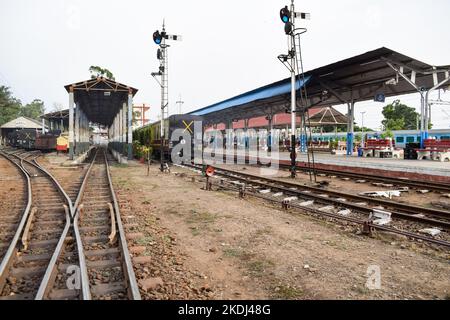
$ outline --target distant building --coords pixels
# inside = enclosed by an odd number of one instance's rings
[[[133,105],[133,126],[132,124],[133,129],[135,129],[145,125],[149,123],[150,121],[146,116],[146,114],[150,108],[149,104],[144,103],[140,105]]]
[[[5,141],[9,133],[22,129],[35,129],[40,132],[42,131],[42,122],[26,117],[22,116],[17,118],[6,123],[0,127],[1,134],[0,139],[0,143],[1,145],[5,145]],[[47,127],[44,128],[48,129]]]

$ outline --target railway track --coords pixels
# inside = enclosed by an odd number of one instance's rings
[[[27,174],[30,184],[29,205],[23,215],[20,223],[15,232],[14,237],[7,252],[2,261],[0,268],[0,299],[35,299],[41,287],[46,285],[47,271],[54,253],[61,245],[70,226],[70,212],[71,204],[70,200],[58,183],[49,173],[32,161],[27,160],[32,154],[20,157],[19,152],[6,156],[10,158],[14,156],[16,160],[12,160]]]
[[[281,203],[284,208],[297,208],[318,215],[363,225],[365,230],[370,231],[375,229],[403,235],[413,239],[430,242],[445,247],[450,247],[448,232],[450,225],[450,212],[446,211],[402,204],[389,201],[347,194],[315,187],[306,186],[220,168],[215,168],[216,175],[221,177],[217,188],[223,188],[227,185],[243,194],[248,194],[274,202]],[[435,237],[420,234],[420,230],[431,227],[438,227],[443,230],[441,234]],[[197,165],[183,165],[198,172],[203,168]],[[376,218],[380,216],[390,216],[386,224]]]
[[[30,199],[31,195],[31,188],[29,178],[25,172],[18,164],[20,160],[10,158],[0,153],[0,169],[2,173],[0,177],[0,197],[2,198],[0,216],[0,262],[1,262],[12,242],[15,234],[15,231],[19,226],[22,217],[30,207],[31,203]]]
[[[377,176],[370,174],[355,173],[338,170],[315,169],[317,175],[318,174],[327,177],[334,177],[347,178],[356,181],[373,182],[385,184],[391,184],[395,186],[403,186],[418,190],[427,190],[445,193],[450,193],[450,185],[447,183],[434,182],[408,179],[395,178],[391,177]],[[311,170],[307,167],[297,165],[296,168],[299,172],[303,172],[307,174]],[[281,163],[279,163],[279,167],[284,170],[290,170],[290,165]],[[248,156],[245,160],[245,164],[250,165]],[[236,163],[238,159],[235,155],[234,162]],[[264,166],[258,161],[257,166]],[[227,161],[226,156],[224,156],[224,163]]]
[[[80,257],[81,275],[84,299],[99,299],[103,300],[120,299],[128,299],[139,300],[141,299],[127,245],[124,231],[120,216],[119,207],[113,189],[105,150],[101,148],[96,151],[93,162],[83,183],[78,201],[76,214],[74,218],[74,228],[78,246],[78,253]]]
[[[69,196],[54,177],[37,162],[40,152],[29,152],[11,149],[4,155],[17,166],[30,181],[30,209],[22,216],[21,224],[15,232],[16,243],[10,247],[9,257],[0,271],[0,299],[64,299],[68,300],[79,299],[141,299],[136,282],[117,203],[112,186],[105,152],[102,148],[97,151],[81,177],[63,176],[64,185],[70,190],[78,190]],[[109,230],[109,235],[114,234],[112,241],[105,242],[104,233]],[[24,234],[29,243],[26,249],[23,243]],[[101,210],[106,203],[108,210]],[[52,190],[50,183],[54,186]]]

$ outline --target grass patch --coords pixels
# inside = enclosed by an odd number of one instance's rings
[[[223,250],[224,255],[228,257],[241,257],[244,253],[241,249],[233,248],[227,248]]]
[[[357,287],[352,287],[352,290],[357,293],[363,295],[368,294],[370,292],[368,288],[364,286],[355,286]]]
[[[265,273],[266,270],[274,266],[274,263],[271,261],[264,259],[260,259],[262,260],[257,260],[251,261],[248,263],[247,264],[247,268],[248,268],[250,272],[258,274]]]
[[[300,289],[293,287],[282,285],[281,286],[277,286],[274,290],[275,292],[274,296],[276,299],[287,300],[293,300],[301,298],[303,295],[303,291]]]
[[[195,223],[211,223],[215,221],[217,217],[217,215],[209,213],[210,212],[197,212],[196,210],[192,210],[192,208],[190,211],[191,215],[187,218],[186,222],[190,224]]]
[[[154,241],[153,237],[149,235],[148,236],[141,238],[140,238],[136,240],[136,244],[140,245],[141,246],[147,246],[153,243]]]

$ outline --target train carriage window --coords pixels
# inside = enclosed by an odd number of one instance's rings
[[[419,136],[417,136],[417,142],[421,143],[419,142],[421,142],[421,137]]]
[[[404,143],[404,137],[399,136],[397,137],[396,138],[396,143]]]
[[[441,140],[450,140],[450,136],[441,136]]]
[[[415,138],[413,136],[409,136],[406,138],[406,142],[409,143],[414,143],[415,142]]]

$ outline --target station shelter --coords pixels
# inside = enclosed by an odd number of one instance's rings
[[[69,130],[69,109],[64,109],[66,110],[61,110],[52,112],[45,114],[41,117],[45,120],[50,131],[54,131],[57,130],[61,132],[61,133],[70,131]]]
[[[91,125],[103,128],[107,128],[108,136],[108,146],[118,161],[122,163],[126,163],[127,159],[132,159],[132,124],[133,98],[138,90],[130,86],[102,77],[99,77],[71,84],[64,86],[69,95],[68,131],[69,133],[69,157],[72,161],[76,157],[85,154],[89,149],[91,145],[89,133]]]
[[[302,113],[317,107],[330,107],[343,104],[347,106],[347,152],[349,156],[353,153],[355,105],[359,102],[373,100],[383,102],[386,97],[398,96],[414,93],[420,93],[421,110],[420,127],[422,144],[428,136],[429,111],[430,107],[429,95],[433,90],[448,88],[450,83],[450,66],[433,66],[387,48],[384,47],[312,70],[298,76],[296,81],[297,99],[297,110],[298,114]],[[290,112],[291,79],[288,78],[191,112],[190,114],[204,117],[205,127],[214,126],[224,122],[226,129],[233,129],[233,122],[244,121],[244,129],[248,128],[249,119],[260,117],[266,117],[270,123],[276,114]],[[301,137],[302,145],[301,149],[306,152],[306,137]]]
[[[271,117],[267,116],[266,117],[262,116],[248,119],[236,120],[232,123],[232,129],[235,130],[242,129],[244,132],[249,129],[264,130],[267,132],[267,136],[260,145],[260,147],[269,147],[271,143],[271,136],[279,138],[278,144],[286,144],[288,139],[290,144],[291,120],[291,115],[287,112],[275,114]],[[322,131],[324,126],[331,126],[337,129],[337,127],[348,124],[348,117],[332,107],[312,107],[308,112],[305,121],[310,128]],[[299,125],[296,130],[296,135],[298,138],[298,143],[301,144],[301,138],[306,136],[302,132],[302,120],[300,116],[296,116],[296,120]],[[205,129],[205,132],[209,132],[215,130],[222,131],[225,137],[226,123],[219,123]],[[237,143],[241,145],[244,144],[247,137],[243,136],[237,136]],[[252,131],[247,134],[250,136],[256,132]]]
[[[6,145],[6,141],[8,134],[17,130],[24,129],[34,129],[39,132],[41,132],[47,128],[44,123],[44,128],[40,121],[23,116],[21,116],[8,122],[2,125],[0,128],[1,133],[0,138],[0,145]]]

